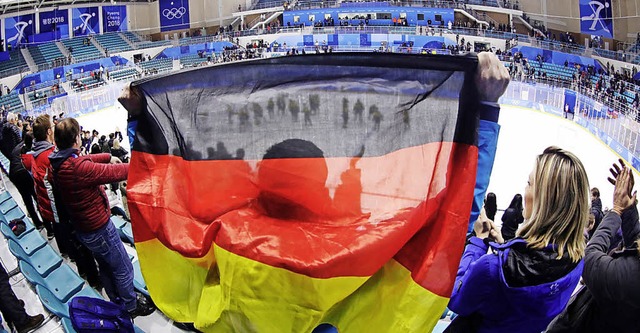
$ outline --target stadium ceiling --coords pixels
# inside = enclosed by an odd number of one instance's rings
[[[140,2],[140,3],[144,2],[145,3],[154,1],[156,0],[128,0],[124,1],[110,0],[103,0],[99,1],[91,0],[0,0],[0,14],[3,15],[22,11],[43,10],[50,8],[73,5],[86,4],[99,4],[120,3],[124,4]]]

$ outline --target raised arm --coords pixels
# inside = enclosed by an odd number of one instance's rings
[[[585,250],[585,264],[583,274],[583,279],[596,299],[602,301],[620,299],[630,283],[635,283],[636,279],[628,274],[629,270],[624,269],[626,264],[622,259],[610,257],[607,252],[612,239],[622,223],[623,218],[637,221],[637,211],[635,207],[636,201],[635,192],[632,196],[633,178],[630,169],[622,166],[617,173],[611,172],[616,176],[614,194],[614,208],[607,213]]]
[[[475,81],[477,87],[480,100],[480,119],[478,137],[478,164],[474,194],[474,199],[470,218],[468,231],[472,232],[473,224],[477,219],[483,204],[485,195],[488,187],[496,152],[500,126],[497,124],[500,111],[498,100],[506,90],[510,77],[508,71],[494,54],[489,52],[483,52],[478,54],[478,69],[476,74]]]
[[[128,178],[129,164],[124,163],[116,164],[93,163],[89,160],[84,161],[76,168],[81,178],[82,183],[89,186],[94,186],[122,181]]]

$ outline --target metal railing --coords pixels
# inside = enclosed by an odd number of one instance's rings
[[[633,165],[635,169],[640,169],[640,123],[638,123],[638,112],[621,104],[619,110],[601,103],[589,96],[578,91],[576,104],[573,113],[564,113],[565,89],[538,83],[529,83],[513,81],[499,102],[503,104],[522,106],[535,109],[570,119],[584,127]]]
[[[24,88],[24,92],[27,93],[50,87],[56,84],[60,85],[64,80],[64,78],[60,78],[62,79],[56,79],[28,86]]]
[[[24,65],[26,66],[12,68],[1,71],[0,72],[0,78],[7,77],[15,75],[29,71],[30,73],[30,69],[28,65]]]

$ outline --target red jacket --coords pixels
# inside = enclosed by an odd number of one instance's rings
[[[55,152],[49,156],[53,173],[54,183],[60,191],[63,203],[76,229],[82,232],[91,232],[104,226],[110,219],[110,209],[107,195],[101,185],[126,180],[129,168],[129,164],[110,164],[111,154],[97,154],[78,157],[78,151],[73,148]]]
[[[53,195],[50,182],[48,176],[50,166],[49,155],[54,151],[55,146],[46,141],[41,141],[35,143],[32,153],[22,155],[22,160],[25,168],[31,172],[33,177],[39,212],[43,219],[50,222],[59,222],[54,208],[52,209],[51,199]]]

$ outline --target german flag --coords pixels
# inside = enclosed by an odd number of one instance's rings
[[[341,332],[429,332],[448,303],[463,247],[472,203],[478,157],[477,138],[479,103],[473,81],[478,59],[474,56],[428,56],[373,53],[339,53],[266,59],[206,67],[136,82],[147,103],[138,121],[128,184],[128,199],[142,271],[155,304],[167,315],[178,322],[192,322],[204,332],[309,332],[322,323],[332,324]]]

